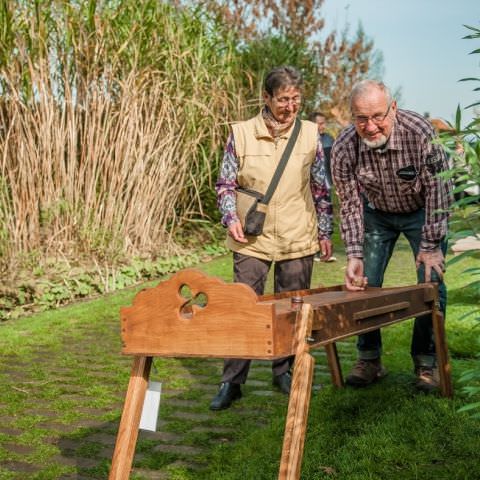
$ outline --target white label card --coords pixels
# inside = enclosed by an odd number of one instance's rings
[[[160,404],[161,390],[161,382],[150,381],[147,389],[143,407],[140,422],[139,428],[143,430],[156,431],[159,411]]]

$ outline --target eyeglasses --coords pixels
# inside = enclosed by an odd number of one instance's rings
[[[372,116],[353,116],[353,118],[354,122],[360,126],[366,126],[369,120],[370,121],[371,120],[375,125],[379,125],[380,124],[385,120],[389,113],[391,108],[392,103],[390,103],[388,107],[386,112],[383,114],[376,114]]]
[[[286,97],[282,97],[278,98],[272,96],[272,97],[279,106],[286,106],[290,104],[294,105],[298,105],[300,104],[302,100],[301,96],[297,96],[292,98]]]

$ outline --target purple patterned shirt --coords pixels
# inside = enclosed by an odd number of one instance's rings
[[[217,204],[222,216],[221,222],[223,226],[227,227],[232,224],[239,221],[236,212],[236,188],[238,187],[237,176],[239,165],[239,160],[236,153],[233,134],[230,134],[227,141],[221,166],[215,188],[217,193]],[[326,178],[326,172],[324,156],[320,135],[318,136],[316,156],[310,171],[310,184],[313,200],[317,214],[318,228],[318,240],[329,239],[333,230],[333,210],[330,198],[330,186]]]

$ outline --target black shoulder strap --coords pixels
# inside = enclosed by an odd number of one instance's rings
[[[294,147],[301,127],[301,121],[297,118],[295,122],[293,130],[279,163],[275,171],[269,186],[267,190],[260,203],[267,205],[271,199],[285,168],[285,167]]]

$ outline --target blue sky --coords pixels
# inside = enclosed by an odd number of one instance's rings
[[[429,112],[432,118],[437,117],[452,121],[458,104],[464,107],[480,99],[480,92],[471,91],[479,85],[474,82],[457,82],[462,77],[480,77],[480,54],[468,55],[471,51],[480,47],[480,40],[466,40],[461,38],[469,33],[463,24],[480,27],[480,0],[325,0],[321,11],[326,23],[324,32],[328,33],[333,29],[341,30],[348,20],[353,33],[361,21],[366,34],[374,41],[376,48],[382,52],[384,61],[384,81],[393,91],[400,86],[402,90],[402,98],[401,107],[417,111],[422,114]],[[473,109],[467,109],[461,117],[468,122],[473,116]]]

